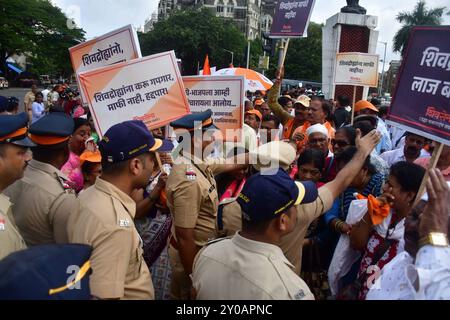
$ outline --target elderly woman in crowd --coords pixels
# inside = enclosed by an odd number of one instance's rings
[[[404,250],[404,243],[403,239],[405,227],[404,226],[405,218],[411,210],[422,180],[425,173],[424,169],[417,165],[405,162],[398,162],[391,167],[390,174],[388,180],[383,187],[383,194],[377,199],[368,197],[368,209],[359,222],[352,226],[350,237],[350,245],[352,249],[362,252],[362,258],[355,281],[343,291],[343,296],[352,291],[357,293],[357,299],[365,299],[368,289],[367,278],[376,270],[382,270],[384,266],[388,263],[400,252]]]
[[[405,232],[404,236],[405,246],[405,251],[401,252],[377,274],[376,281],[366,296],[366,300],[450,300],[450,250],[448,244],[448,236],[450,232],[449,216],[450,208],[450,182],[445,181],[443,173],[438,169],[431,169],[429,173],[430,178],[427,184],[427,192],[412,210],[405,220]]]

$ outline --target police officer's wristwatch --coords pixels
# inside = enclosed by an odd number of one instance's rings
[[[420,248],[426,245],[429,245],[441,247],[447,247],[449,244],[447,236],[445,233],[435,232],[430,232],[429,234],[423,237],[419,240],[419,246]]]

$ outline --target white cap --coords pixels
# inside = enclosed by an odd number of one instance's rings
[[[269,169],[281,167],[285,170],[288,170],[290,165],[295,161],[296,155],[296,151],[294,147],[287,142],[279,141],[272,141],[272,142],[262,145],[252,152],[253,156],[257,156],[257,163],[253,165],[256,170],[260,171],[265,168]]]
[[[317,132],[324,134],[328,139],[328,131],[326,127],[324,125],[320,124],[316,124],[309,127],[306,132],[307,134],[307,136],[309,136],[314,133],[318,133]]]

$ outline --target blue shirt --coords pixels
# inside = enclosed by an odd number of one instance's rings
[[[45,115],[45,108],[43,103],[33,102],[32,107],[32,123],[34,123]]]

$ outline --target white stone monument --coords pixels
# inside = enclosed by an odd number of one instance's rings
[[[334,86],[334,70],[337,52],[362,52],[375,54],[378,40],[378,31],[373,30],[377,27],[378,17],[364,14],[366,10],[358,5],[357,1],[347,1],[348,6],[344,7],[340,12],[327,19],[326,23],[322,30],[322,90],[326,98],[334,98],[341,94],[346,94],[351,100],[353,91],[352,86]],[[364,86],[364,90],[357,90],[356,101],[367,98],[369,88]],[[360,12],[358,13],[348,13],[350,12]]]

